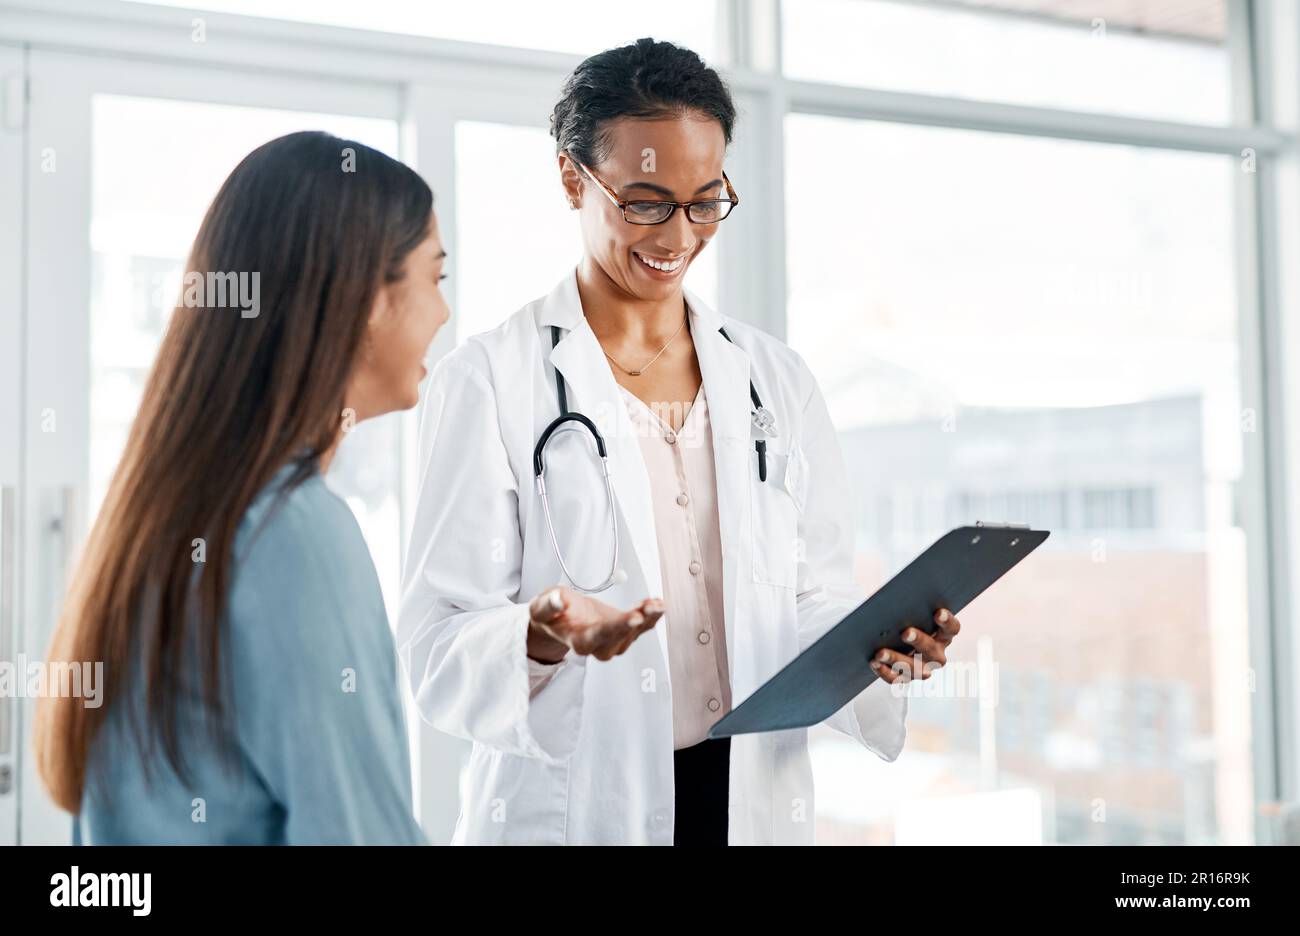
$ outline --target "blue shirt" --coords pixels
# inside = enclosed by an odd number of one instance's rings
[[[147,774],[137,747],[129,739],[127,696],[116,699],[92,747],[82,805],[83,830],[90,843],[287,844],[321,843],[424,844],[426,840],[413,817],[408,745],[397,680],[394,644],[373,562],[353,513],[316,472],[273,507],[274,495],[294,466],[286,466],[248,508],[237,533],[224,629],[223,675],[230,687],[226,715],[233,747],[223,756],[206,728],[196,682],[191,681],[178,707],[179,736],[191,782],[182,784],[155,744]],[[125,693],[143,709],[143,679],[124,680]]]

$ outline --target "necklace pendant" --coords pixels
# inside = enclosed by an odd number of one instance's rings
[[[631,376],[639,376],[643,373],[641,370],[632,370],[627,372]]]

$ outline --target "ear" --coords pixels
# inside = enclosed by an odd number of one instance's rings
[[[582,203],[583,175],[576,162],[566,153],[560,153],[558,157],[558,164],[560,169],[562,186],[564,190],[566,200],[571,208],[575,209],[580,208]]]
[[[360,352],[363,360],[368,360],[376,343],[380,338],[383,331],[390,321],[393,307],[390,291],[386,284],[381,284],[375,295],[367,320],[366,328],[361,340]]]
[[[375,295],[368,318],[368,332],[382,326],[390,314],[392,302],[387,284],[381,283]]]

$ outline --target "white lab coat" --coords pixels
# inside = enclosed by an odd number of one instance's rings
[[[429,377],[422,408],[419,491],[405,572],[398,636],[400,656],[422,716],[440,730],[472,741],[454,843],[672,843],[674,822],[673,720],[666,617],[622,655],[606,662],[570,654],[548,684],[531,700],[526,645],[530,598],[562,579],[535,486],[532,456],[537,438],[558,413],[552,362],[565,377],[569,407],[587,414],[605,435],[617,506],[620,561],[628,580],[596,596],[619,609],[663,593],[649,484],[641,448],[605,357],[583,314],[573,273],[550,293],[443,357]],[[785,344],[742,322],[722,318],[687,292],[690,322],[712,422],[723,564],[725,631],[734,704],[738,704],[866,597],[852,579],[854,503],[836,435],[815,378],[800,357]],[[731,844],[812,843],[814,836],[813,783],[805,729],[733,737],[731,751],[729,840]],[[612,542],[607,500],[594,447],[585,433],[560,432],[547,447],[546,478],[556,533],[571,571],[583,583],[600,582],[610,568]],[[904,745],[907,698],[878,680],[827,721],[890,762]],[[760,483],[751,429],[750,378],[777,421],[778,437],[767,442],[768,480]],[[553,351],[549,325],[566,330]],[[724,324],[735,345],[717,333]]]

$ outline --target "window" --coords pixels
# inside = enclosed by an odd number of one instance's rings
[[[918,698],[907,747],[886,782],[873,758],[820,728],[813,732],[821,836],[828,841],[903,841],[915,798],[937,796],[966,831],[986,802],[991,763],[997,789],[1031,798],[1043,815],[1007,804],[1008,838],[1019,841],[1040,833],[1054,841],[1239,841],[1251,828],[1250,786],[1245,555],[1242,533],[1221,509],[1241,471],[1238,326],[1232,186],[1238,163],[1225,157],[795,114],[785,120],[789,339],[818,375],[864,503],[894,503],[865,528],[857,564],[863,585],[872,591],[955,521],[1024,521],[1048,524],[1054,535],[1034,556],[961,614],[968,638],[955,645],[950,664],[971,665],[985,640],[1001,676],[997,707],[988,714],[996,731],[975,730],[975,751],[962,750],[958,713],[970,700]],[[1178,684],[1191,691],[1183,738],[1164,763],[1156,754],[1167,726],[1151,720],[1167,701],[1150,687]],[[841,799],[836,790],[878,788],[907,791],[866,818]],[[1239,647],[1228,661],[1211,661],[1212,630]],[[1094,799],[1124,822],[1070,822],[1075,813],[1091,818]],[[1191,777],[1208,795],[1184,798]],[[1206,747],[1229,753],[1204,762]]]
[[[1228,124],[1233,116],[1230,59],[1225,40],[1227,16],[1225,0],[1173,4],[1160,0],[1136,0],[1122,4],[1092,0],[1066,4],[1035,0],[975,0],[920,3],[903,0],[801,0],[783,4],[784,65],[790,77],[880,89],[1206,124]]]

